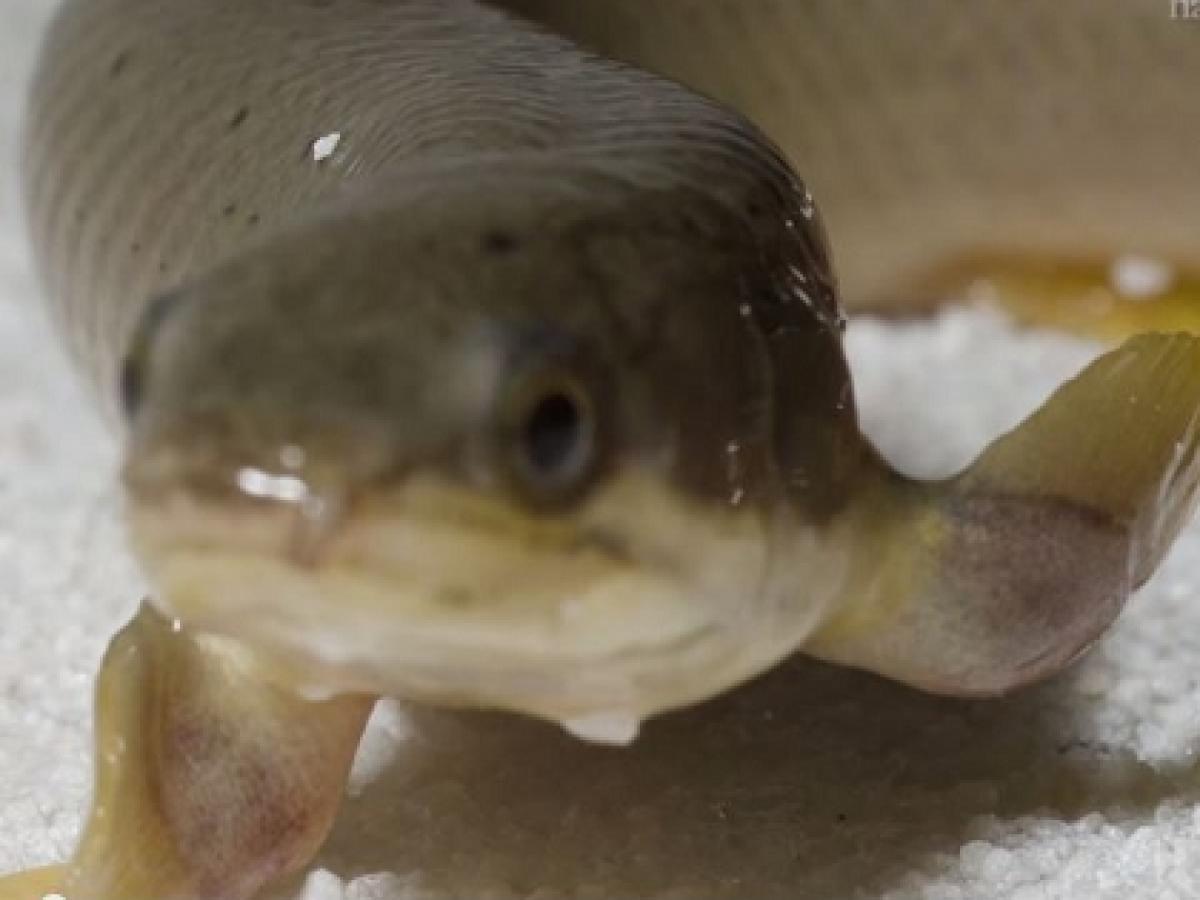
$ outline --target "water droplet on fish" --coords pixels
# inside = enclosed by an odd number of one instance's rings
[[[310,874],[304,884],[299,900],[342,900],[345,896],[345,885],[341,878],[326,870],[317,870]]]
[[[811,193],[807,189],[802,199],[800,209],[800,214],[806,219],[812,219],[815,214],[815,203]]]
[[[627,746],[633,742],[640,730],[640,719],[631,713],[615,712],[590,714],[567,720],[562,723],[564,728],[572,735],[587,742],[616,746]]]
[[[252,467],[244,467],[238,471],[235,479],[238,487],[244,494],[253,497],[291,503],[303,502],[309,495],[309,489],[305,482],[293,476],[284,476],[274,475]]]
[[[333,132],[314,140],[311,147],[313,160],[319,163],[326,161],[335,153],[341,141],[342,137],[341,132]]]

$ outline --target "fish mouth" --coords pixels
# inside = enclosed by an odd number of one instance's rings
[[[314,696],[354,691],[397,695],[435,704],[507,709],[566,723],[615,716],[636,720],[706,698],[760,672],[796,647],[805,635],[756,607],[767,563],[763,519],[752,510],[709,512],[690,508],[667,488],[638,479],[622,479],[574,515],[551,521],[536,519],[500,501],[436,478],[414,477],[384,496],[360,502],[317,542],[296,535],[306,527],[303,510],[276,503],[255,505],[168,491],[130,499],[128,517],[134,547],[159,592],[155,601],[161,612],[197,630],[235,637],[273,663],[283,680]]]

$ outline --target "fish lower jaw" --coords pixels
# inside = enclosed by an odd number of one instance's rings
[[[438,706],[501,709],[555,721],[585,740],[616,745],[631,742],[643,720],[663,711],[695,704],[745,681],[784,658],[803,642],[807,629],[790,631],[784,622],[761,623],[748,616],[722,622],[714,604],[699,603],[685,585],[673,586],[658,576],[627,571],[573,598],[568,613],[542,599],[530,609],[500,603],[489,613],[447,607],[433,599],[435,592],[358,572],[301,570],[277,560],[208,551],[177,551],[148,566],[160,590],[154,602],[162,613],[193,632],[233,639],[255,651],[283,681],[313,700],[354,692],[390,695]]]

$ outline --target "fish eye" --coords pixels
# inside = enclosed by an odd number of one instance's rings
[[[590,441],[590,423],[576,396],[566,391],[555,390],[540,397],[529,412],[523,427],[523,452],[527,465],[542,477],[557,479],[569,476],[584,463]]]
[[[564,504],[579,497],[586,489],[597,467],[599,456],[599,433],[596,403],[591,393],[582,381],[565,372],[543,372],[520,380],[510,401],[505,432],[509,467],[514,485],[523,495],[540,505]]]

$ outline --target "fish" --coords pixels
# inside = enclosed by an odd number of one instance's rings
[[[1184,88],[1199,62],[1152,3],[1089,2],[1092,25],[1064,57],[1058,44],[1019,48],[992,25],[1041,21],[1043,6],[919,2],[901,16],[887,4],[693,3],[685,16],[663,3],[484,4],[468,0],[67,0],[48,33],[31,94],[25,158],[30,232],[50,314],[78,371],[126,448],[122,476],[130,543],[155,590],[107,652],[97,683],[96,797],[76,855],[64,866],[0,878],[0,900],[59,893],[73,900],[250,900],[305,868],[331,828],[359,738],[377,696],[517,713],[556,722],[584,740],[625,745],[649,717],[710,699],[800,652],[948,696],[996,696],[1058,673],[1089,648],[1159,564],[1196,506],[1200,339],[1176,330],[1190,290],[1197,183],[1180,183],[1158,164],[1197,128]],[[861,432],[842,342],[846,311],[911,312],[980,284],[1000,300],[1036,294],[1029,320],[1124,337],[958,475],[930,482],[897,472]],[[1127,67],[1104,66],[1112,32],[1149,93],[1131,102]],[[1110,291],[1101,315],[1077,300]],[[1040,102],[1011,102],[1033,83]]]

